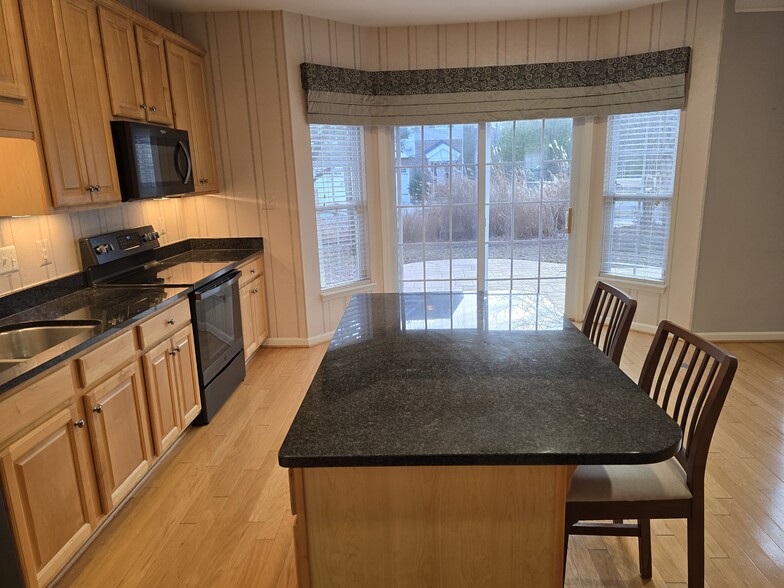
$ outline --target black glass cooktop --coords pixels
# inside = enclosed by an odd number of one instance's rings
[[[113,285],[154,285],[177,286],[193,286],[221,271],[227,269],[227,264],[223,262],[205,262],[189,261],[183,262],[173,261],[169,262],[163,261],[139,270],[121,276],[108,281],[106,284]]]

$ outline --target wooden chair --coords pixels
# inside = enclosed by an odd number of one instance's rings
[[[659,326],[642,369],[639,384],[682,428],[684,440],[681,448],[673,458],[661,463],[640,465],[578,466],[574,474],[566,505],[566,544],[569,534],[632,536],[639,537],[640,574],[644,579],[652,576],[650,518],[686,518],[688,523],[688,585],[693,588],[704,585],[704,477],[709,447],[714,430],[737,367],[737,359],[692,333],[665,320]],[[579,523],[585,521],[615,520],[613,523]],[[624,524],[623,519],[638,519],[635,524]]]
[[[599,280],[591,298],[582,325],[582,332],[613,361],[616,365],[620,365],[621,357],[636,310],[637,302],[620,290]]]

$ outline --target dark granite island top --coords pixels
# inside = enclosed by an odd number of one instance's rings
[[[549,305],[546,298],[533,295],[367,294],[353,297],[280,450],[278,463],[287,468],[381,466],[470,465],[561,465],[663,462],[680,448],[681,430],[668,416],[574,326]]]

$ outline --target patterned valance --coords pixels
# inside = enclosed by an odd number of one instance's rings
[[[305,63],[301,65],[303,86],[307,93],[309,123],[356,125],[390,125],[488,122],[494,121],[589,116],[683,108],[686,97],[686,81],[690,60],[690,47],[599,60],[481,67],[413,70],[367,71]]]

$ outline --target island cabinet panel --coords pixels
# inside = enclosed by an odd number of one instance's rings
[[[121,200],[110,127],[110,106],[96,4],[89,0],[21,0],[22,14],[27,40],[27,46],[53,202],[55,206],[64,206],[116,202]]]
[[[336,586],[372,586],[380,588],[397,586],[504,587],[520,586],[543,587],[562,586],[565,498],[571,470],[567,466],[425,466],[417,467],[304,468],[291,476],[298,576],[300,585],[317,588]]]
[[[101,6],[99,12],[101,34],[112,109],[112,113],[117,116],[139,120],[145,120],[147,107],[144,97],[133,22]]]
[[[151,460],[149,424],[143,384],[138,363],[135,361],[84,396],[85,410],[89,424],[102,507],[107,514],[120,503],[123,499],[144,476],[149,469]]]
[[[165,340],[144,355],[144,367],[154,446],[156,455],[161,455],[172,445],[179,435],[181,430],[177,394],[177,379],[175,361],[176,352],[172,347],[171,340]]]
[[[89,459],[89,450],[80,434],[84,429],[84,421],[79,420],[76,405],[72,403],[11,445],[0,457],[10,518],[14,529],[23,572],[27,585],[35,587],[47,585],[69,559],[74,555],[90,536],[93,528],[87,503],[87,490],[89,483],[84,465]]]
[[[189,132],[194,173],[194,186],[196,192],[218,192],[217,169],[207,97],[206,77],[203,57],[192,52],[172,42],[166,42],[166,48],[171,87],[175,127]]]
[[[169,126],[173,124],[171,100],[164,44],[162,36],[140,25],[135,25],[137,47],[140,66],[142,87],[146,105],[146,117],[149,122]]]
[[[27,66],[24,54],[24,47],[21,29],[19,25],[18,5],[16,0],[0,0],[0,97],[23,100],[29,97],[25,82],[24,70]]]

